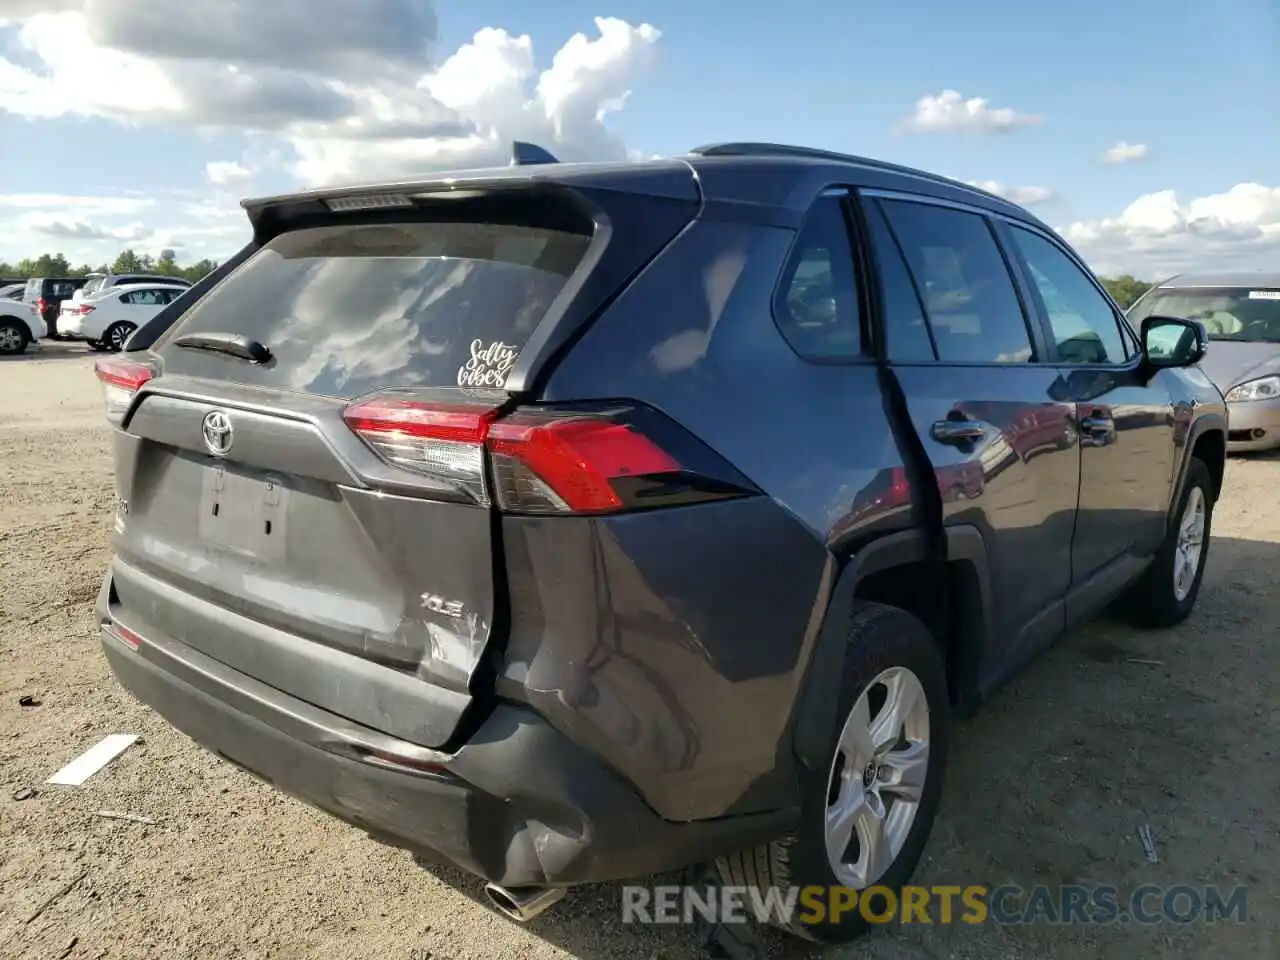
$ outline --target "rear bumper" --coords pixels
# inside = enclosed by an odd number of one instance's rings
[[[61,315],[58,320],[58,331],[61,336],[68,339],[85,339],[82,329],[82,321],[78,316],[66,315]]]
[[[686,823],[663,821],[621,778],[529,710],[499,704],[465,745],[452,754],[428,750],[351,722],[270,688],[168,637],[148,636],[140,625],[122,624],[142,636],[135,651],[106,625],[106,583],[98,607],[103,617],[102,644],[108,663],[121,684],[190,738],[276,787],[395,846],[448,861],[477,876],[505,886],[560,886],[641,876],[694,863],[775,837],[790,827],[790,813],[764,814]],[[418,763],[417,771],[387,762],[385,756]]]

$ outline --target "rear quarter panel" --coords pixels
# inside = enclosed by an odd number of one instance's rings
[[[794,702],[821,622],[838,562],[860,539],[908,525],[911,505],[883,498],[884,471],[902,462],[885,413],[875,370],[870,364],[814,365],[800,360],[779,333],[770,311],[774,285],[795,233],[790,229],[703,220],[690,225],[638,278],[556,366],[542,396],[550,401],[626,398],[640,400],[667,414],[715,450],[765,492],[760,498],[596,521],[507,521],[504,530],[511,590],[512,626],[499,693],[525,700],[627,775],[650,804],[667,819],[686,820],[779,807],[793,801],[796,777],[789,733]]]

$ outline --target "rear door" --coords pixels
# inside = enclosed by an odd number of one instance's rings
[[[1162,376],[1144,377],[1138,367],[1139,351],[1118,310],[1086,268],[1057,240],[1031,226],[1004,224],[1008,246],[1024,275],[1031,300],[1050,334],[1049,360],[1058,370],[1055,395],[1074,404],[1080,432],[1081,456],[1080,507],[1073,540],[1073,582],[1080,594],[1073,603],[1082,617],[1090,615],[1096,606],[1090,595],[1108,598],[1114,593],[1113,580],[1126,580],[1162,540],[1176,463],[1174,402]]]
[[[120,362],[147,361],[156,373],[130,403],[117,444],[118,514],[114,586],[122,624],[176,639],[277,689],[383,732],[426,746],[446,744],[486,673],[485,651],[493,634],[501,632],[502,606],[494,575],[496,525],[489,501],[483,447],[473,442],[483,418],[508,401],[503,382],[530,335],[588,264],[594,225],[576,206],[558,208],[544,195],[500,203],[450,202],[444,216],[417,211],[309,217],[305,226],[278,234],[184,313],[147,351],[125,353]],[[416,432],[425,417],[433,418],[430,431]]]
[[[1018,656],[1055,637],[1065,623],[1062,602],[1071,580],[1070,546],[1078,494],[1079,453],[1071,426],[1074,407],[1051,394],[1057,370],[1041,362],[1044,347],[1037,323],[1025,312],[991,220],[982,211],[911,196],[864,191],[863,201],[886,299],[886,353],[904,392],[910,416],[934,469],[941,492],[944,525],[970,524],[980,529],[987,546],[997,622],[993,633]],[[986,669],[999,667],[989,658]]]

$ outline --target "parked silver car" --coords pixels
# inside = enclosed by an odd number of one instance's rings
[[[1154,286],[1128,310],[1128,319],[1137,328],[1147,316],[1174,316],[1200,321],[1206,326],[1211,346],[1200,367],[1226,397],[1229,413],[1228,453],[1239,453],[1280,448],[1280,271],[1245,272],[1181,274]]]

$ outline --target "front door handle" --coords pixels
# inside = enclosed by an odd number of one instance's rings
[[[975,441],[981,439],[985,436],[985,427],[980,423],[972,420],[947,418],[933,422],[931,433],[934,440],[947,444],[958,444]]]

